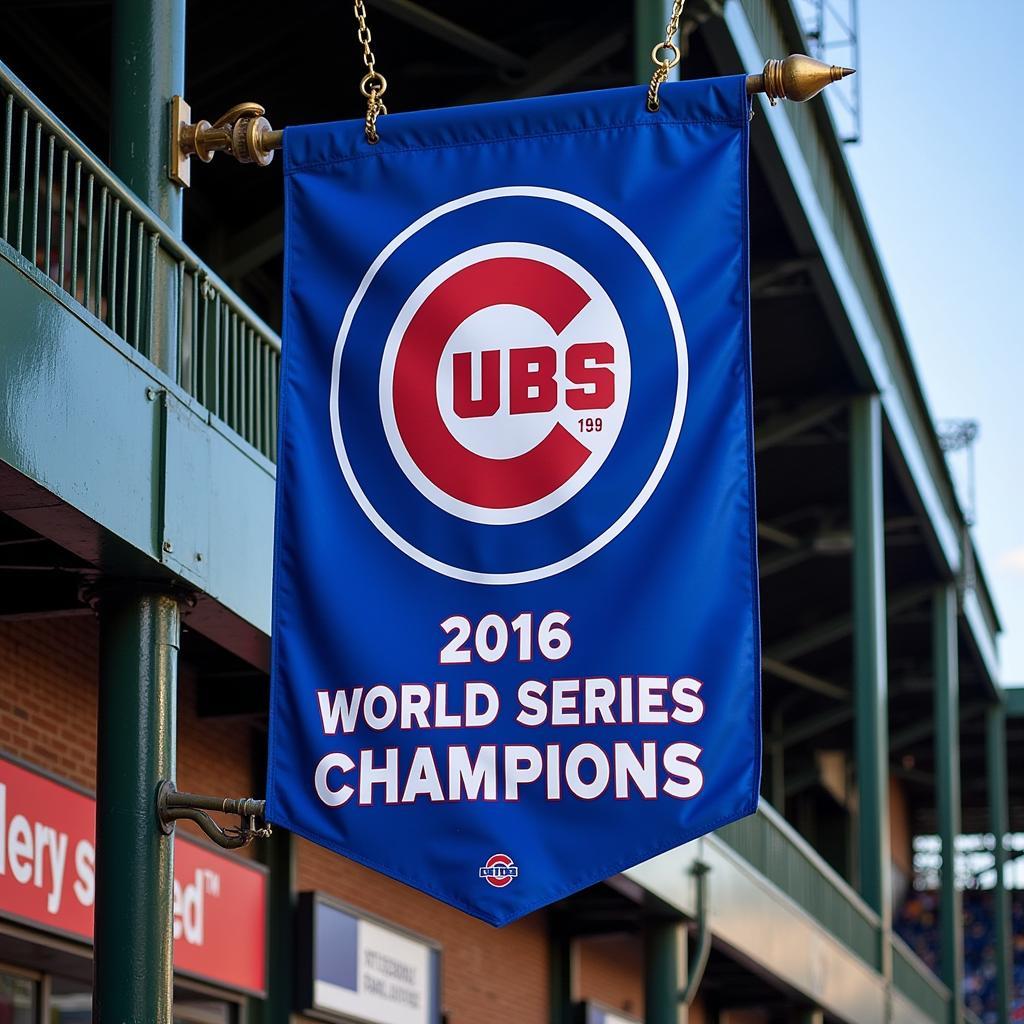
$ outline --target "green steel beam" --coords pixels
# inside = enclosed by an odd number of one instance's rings
[[[1005,707],[1005,712],[1008,717],[1024,717],[1024,686],[1006,686],[1002,692],[1002,697]]]
[[[1006,707],[1000,703],[988,708],[986,723],[987,743],[986,751],[990,824],[994,836],[995,884],[993,895],[995,906],[997,993],[998,1021],[1002,1024],[1010,1023],[1012,969],[1010,899],[1005,883],[1006,857],[1005,838],[1009,831],[1008,796],[1008,770],[1006,736]]]
[[[130,583],[98,593],[101,623],[97,772],[95,937],[94,942],[94,1017],[99,1024],[170,1024],[173,1004],[173,837],[163,834],[154,811],[157,784],[175,776],[177,657],[180,640],[180,598],[142,583]],[[116,0],[113,18],[111,168],[179,236],[181,229],[181,194],[167,177],[168,101],[184,88],[185,0]],[[174,272],[169,263],[158,269],[148,312],[156,325],[152,358],[173,377],[176,371],[176,333],[170,329]]]
[[[550,1024],[573,1024],[573,938],[567,927],[567,923],[558,916],[552,916],[549,931],[549,984]]]
[[[933,655],[936,785],[937,811],[942,852],[940,915],[941,977],[952,995],[949,1006],[949,1024],[958,1024],[962,1019],[963,993],[963,946],[961,897],[955,883],[955,840],[961,829],[959,729],[958,622],[957,592],[954,585],[946,584],[936,590],[933,599]]]
[[[189,625],[258,666],[266,662],[251,648],[265,645],[269,631],[274,469],[145,359],[70,302],[63,301],[41,271],[14,265],[0,253],[0,293],[3,297],[4,331],[0,360],[0,510],[104,571],[120,578],[177,573],[202,592]],[[116,458],[111,458],[111,438],[116,438]],[[172,541],[173,551],[163,548],[164,539]]]
[[[828,320],[838,329],[841,341],[849,343],[854,368],[866,387],[880,388],[887,422],[895,442],[895,456],[910,477],[950,576],[960,572],[963,519],[912,364],[905,357],[906,341],[880,266],[826,104],[790,104],[752,122],[751,149],[767,172],[781,213],[802,252],[822,255],[820,272],[814,272]],[[717,64],[718,73],[759,73],[766,59],[793,51],[801,39],[794,4],[775,0],[732,0],[722,5],[723,19],[708,19],[701,34]],[[999,677],[994,631],[999,627],[991,611],[988,587],[979,569],[978,592],[965,595],[963,612],[990,685]]]
[[[260,859],[269,868],[267,918],[267,996],[265,1000],[249,999],[249,1016],[252,1024],[288,1024],[294,1008],[295,949],[296,863],[296,839],[286,830],[274,825],[271,837],[263,842],[259,851]]]
[[[688,1013],[679,996],[686,982],[686,932],[684,926],[672,921],[659,921],[648,924],[645,934],[645,1024],[685,1024]]]
[[[111,97],[111,169],[179,238],[182,231],[182,189],[168,177],[170,99],[184,93],[186,0],[115,0],[113,17]],[[178,367],[177,319],[178,315],[177,275],[174,263],[164,253],[158,260],[148,316],[152,321],[152,348],[147,355],[175,380]]]
[[[146,590],[142,585],[127,585],[97,593],[100,622],[100,676],[97,749],[96,888],[94,944],[94,1018],[98,1024],[171,1024],[172,978],[173,837],[163,834],[156,816],[155,797],[159,781],[174,778],[177,661],[180,638],[180,607],[176,596]]]
[[[851,404],[850,445],[851,518],[853,529],[853,609],[855,736],[858,779],[858,859],[860,892],[869,906],[879,914],[882,926],[883,958],[889,946],[888,933],[891,927],[890,844],[888,802],[888,756],[887,659],[881,406],[878,394],[856,396]]]
[[[653,46],[664,39],[665,31],[672,7],[672,0],[635,0],[634,9],[634,64],[635,78],[638,83],[648,83],[654,70],[651,53]],[[678,66],[669,72],[669,80],[678,79]]]
[[[169,101],[173,96],[184,94],[185,45],[185,0],[115,0],[113,14],[112,59],[111,168],[178,236],[182,231],[182,189],[168,178]]]

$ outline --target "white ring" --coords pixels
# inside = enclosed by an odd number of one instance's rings
[[[438,573],[460,581],[490,585],[510,585],[532,582],[556,575],[579,564],[605,546],[628,526],[653,494],[668,466],[680,434],[687,396],[688,364],[685,337],[679,313],[667,281],[651,254],[631,229],[601,207],[572,193],[535,186],[511,186],[480,191],[443,204],[423,215],[397,235],[379,254],[368,269],[347,308],[337,337],[332,364],[329,413],[335,450],[341,470],[357,504],[382,535],[411,559]],[[384,520],[363,492],[348,458],[342,435],[338,407],[341,357],[346,340],[357,310],[376,274],[391,255],[414,234],[437,218],[475,203],[505,197],[531,197],[561,202],[581,210],[610,227],[634,250],[650,274],[663,300],[675,340],[678,373],[675,405],[663,448],[647,481],[623,514],[600,535],[572,554],[552,563],[531,569],[504,573],[487,573],[450,565],[416,548]]]

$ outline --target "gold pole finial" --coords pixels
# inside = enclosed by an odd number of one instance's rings
[[[765,93],[773,106],[780,99],[802,102],[813,98],[827,86],[855,73],[855,69],[831,65],[802,54],[787,56],[784,60],[768,60],[761,74],[749,76],[747,82],[747,94]]]

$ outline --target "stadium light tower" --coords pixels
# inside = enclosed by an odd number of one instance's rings
[[[859,0],[797,0],[796,7],[811,55],[826,62],[854,68],[861,68],[858,22]],[[845,143],[856,143],[860,141],[862,128],[860,78],[856,75],[845,87],[830,91],[832,108],[837,117],[840,139]]]

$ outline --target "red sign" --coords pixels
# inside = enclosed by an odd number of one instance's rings
[[[92,942],[95,890],[95,799],[0,757],[0,914]],[[173,917],[175,970],[242,990],[261,993],[265,990],[265,941],[266,875],[261,869],[181,836],[176,843]]]

